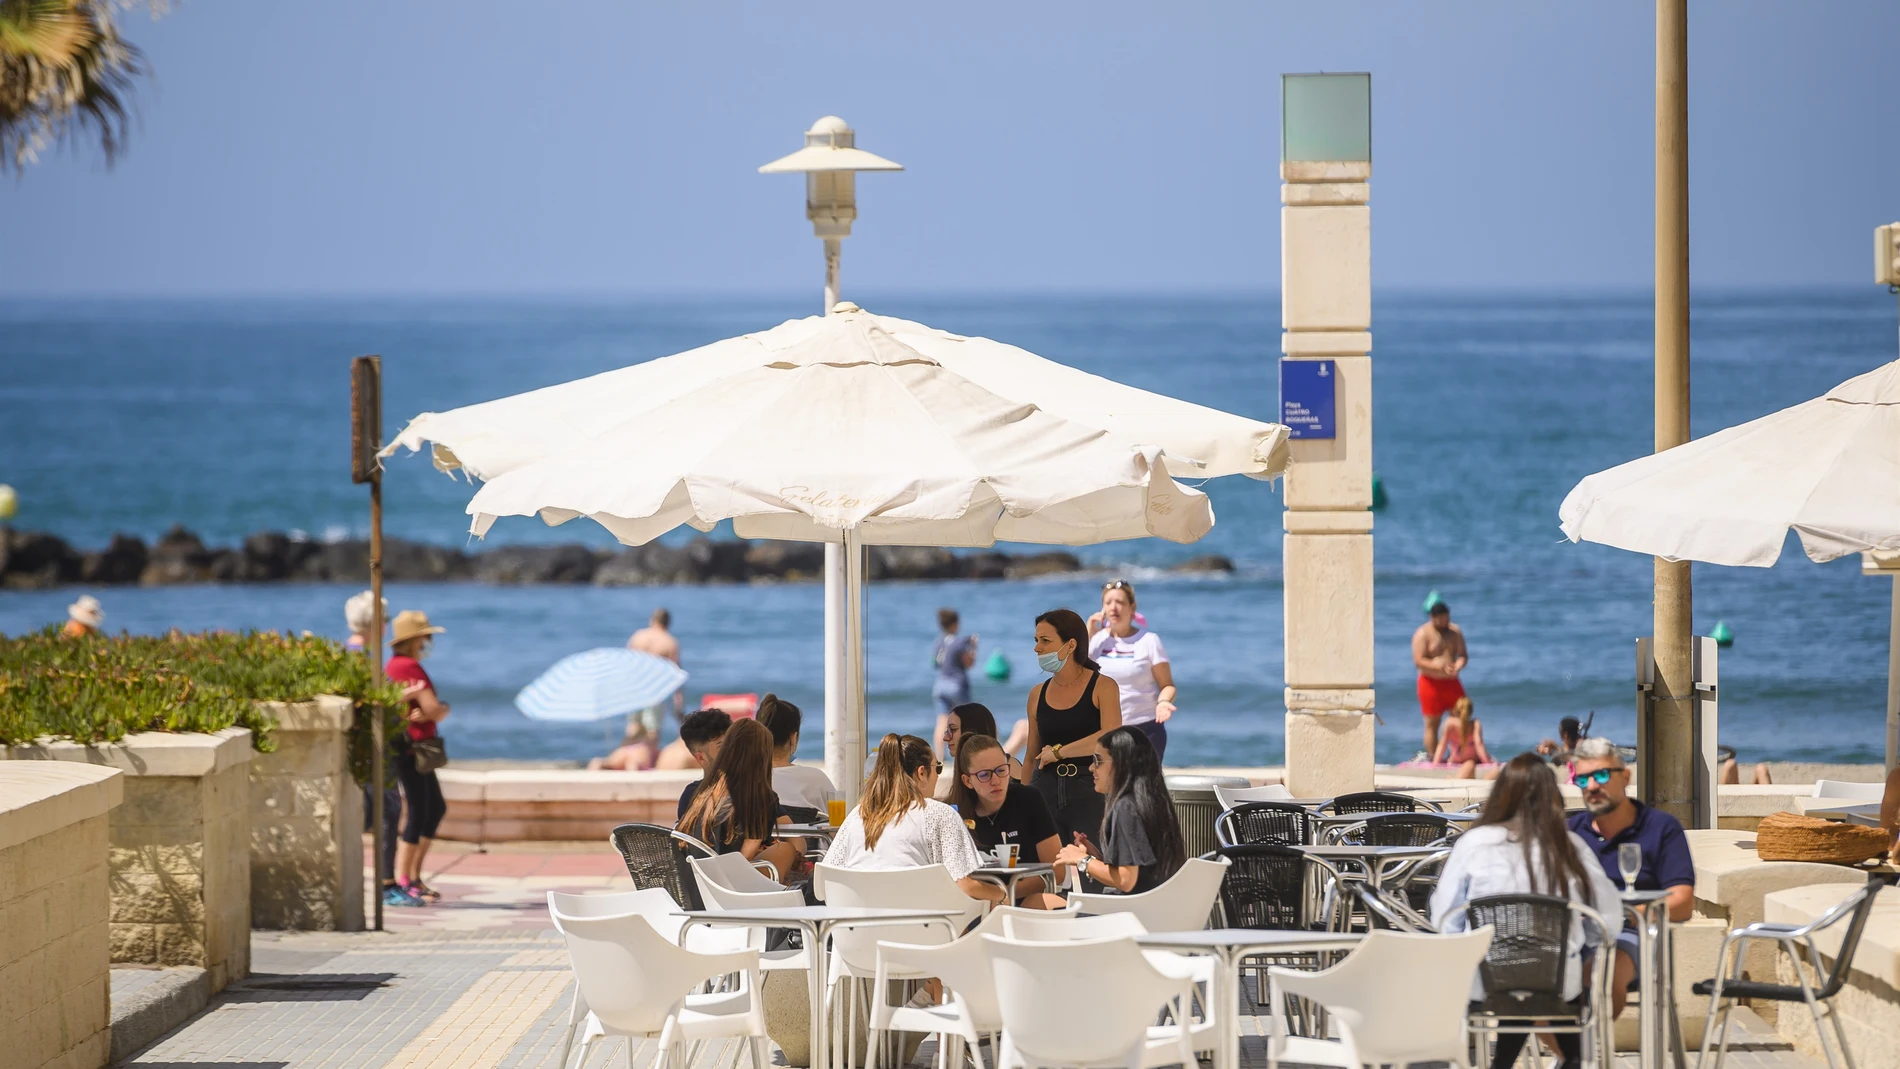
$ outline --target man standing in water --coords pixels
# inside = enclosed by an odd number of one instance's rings
[[[1460,628],[1451,622],[1448,604],[1440,600],[1432,604],[1427,622],[1415,631],[1412,641],[1412,656],[1419,673],[1417,687],[1424,724],[1425,749],[1420,758],[1427,761],[1437,748],[1442,717],[1458,699],[1466,696],[1459,677],[1468,660],[1465,638]]]
[[[629,649],[662,658],[680,665],[680,649],[678,641],[670,632],[671,613],[664,607],[654,609],[649,625],[634,632],[627,644]],[[646,728],[648,736],[657,744],[662,735],[660,707],[656,706],[636,713]],[[683,688],[672,695],[676,719],[684,719],[685,692]]]

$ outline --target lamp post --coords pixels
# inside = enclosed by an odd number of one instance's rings
[[[856,217],[855,176],[858,171],[901,171],[902,165],[855,147],[855,131],[838,116],[823,116],[806,131],[804,148],[760,167],[759,174],[800,173],[806,176],[807,216],[824,247],[825,271],[823,314],[830,315],[841,298],[839,277],[841,245]],[[846,678],[846,559],[841,542],[825,543],[825,684],[826,772],[852,805],[858,797],[865,751],[861,689]],[[866,566],[861,556],[856,567]]]

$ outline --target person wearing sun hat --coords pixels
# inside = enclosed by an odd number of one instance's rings
[[[62,629],[62,636],[76,638],[98,635],[106,617],[99,601],[91,595],[81,595],[68,609],[68,620]]]
[[[438,738],[437,724],[449,714],[450,706],[439,699],[432,680],[420,662],[428,657],[434,636],[446,630],[431,624],[425,612],[406,609],[395,616],[391,629],[391,655],[384,670],[390,680],[401,684],[408,704],[406,736],[396,750],[395,769],[406,803],[406,815],[396,856],[396,885],[385,890],[385,905],[416,906],[438,899],[439,895],[421,882],[421,866],[447,808],[433,764],[419,768],[418,756],[429,749],[441,753]]]

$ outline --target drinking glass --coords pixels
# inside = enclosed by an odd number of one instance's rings
[[[846,820],[848,813],[845,800],[841,794],[835,791],[830,791],[825,793],[825,802],[828,821],[832,827],[840,827]]]
[[[1621,843],[1618,848],[1618,865],[1625,890],[1634,890],[1634,883],[1642,865],[1642,849],[1639,843]]]

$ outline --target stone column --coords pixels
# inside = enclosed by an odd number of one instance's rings
[[[1372,479],[1368,161],[1282,161],[1282,349],[1286,359],[1334,361],[1334,438],[1293,439],[1284,490],[1284,612],[1287,787],[1297,796],[1318,797],[1373,788],[1374,718]]]
[[[348,698],[326,695],[300,703],[264,703],[276,720],[274,752],[253,754],[250,764],[251,833],[250,856],[251,924],[258,928],[352,931],[364,929],[362,791],[349,772],[348,732],[354,720],[353,704]]]

